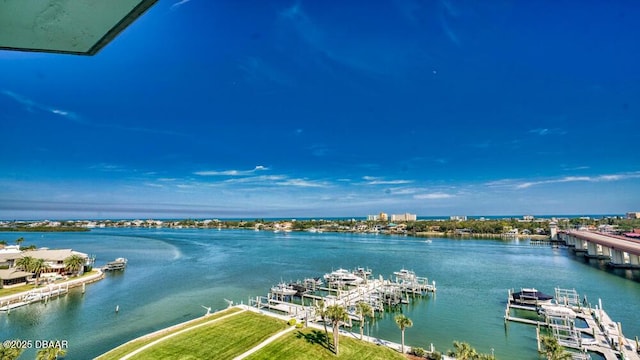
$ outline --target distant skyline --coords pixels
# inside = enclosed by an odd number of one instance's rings
[[[0,51],[0,219],[360,217],[376,213],[415,213],[421,216],[475,215],[616,214],[640,210],[640,73],[637,66],[640,62],[640,4],[625,1],[572,3],[513,1],[469,3],[455,0],[351,2],[331,4],[309,1],[160,1],[93,57]]]

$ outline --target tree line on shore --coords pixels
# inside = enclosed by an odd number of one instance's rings
[[[498,219],[475,219],[461,220],[438,219],[422,220],[392,223],[388,221],[379,221],[348,219],[314,220],[307,219],[289,220],[254,219],[250,220],[205,220],[191,219],[156,221],[152,220],[134,222],[125,220],[113,221],[109,220],[97,221],[105,227],[144,227],[189,228],[258,229],[271,230],[282,224],[288,224],[290,231],[307,231],[314,228],[330,232],[347,232],[364,231],[371,229],[387,230],[400,228],[405,233],[413,235],[420,233],[441,233],[446,235],[465,234],[482,234],[499,235],[516,228],[520,234],[548,235],[550,219],[544,219],[526,220],[514,217]],[[578,217],[557,219],[557,224],[560,229],[576,229],[582,227],[596,228],[601,225],[609,225],[621,232],[630,232],[640,227],[640,219],[627,219],[619,217],[592,218]],[[60,221],[56,226],[48,225],[33,226],[28,223],[18,222],[1,227],[0,231],[24,231],[39,232],[70,231],[86,231],[90,230],[80,222],[74,221]]]

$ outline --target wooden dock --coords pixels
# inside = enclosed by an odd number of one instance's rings
[[[48,285],[44,287],[26,292],[22,294],[17,298],[11,300],[7,300],[6,303],[0,302],[0,311],[10,313],[11,310],[37,302],[47,302],[52,299],[67,294],[69,290],[68,284],[64,285],[61,284],[57,285]]]
[[[393,280],[385,280],[380,275],[378,279],[368,277],[370,270],[364,275],[354,274],[362,277],[364,281],[352,284],[340,284],[336,287],[324,287],[308,281],[292,283],[288,286],[296,289],[297,293],[291,296],[275,298],[270,294],[265,297],[258,297],[249,300],[249,305],[261,309],[268,309],[289,315],[293,317],[309,316],[315,319],[315,305],[319,301],[323,301],[326,306],[338,305],[352,311],[357,304],[361,302],[367,303],[377,312],[383,312],[385,307],[394,307],[409,303],[411,298],[423,296],[436,292],[436,285],[434,281],[430,283],[426,277],[418,277],[411,272],[411,276]],[[354,315],[351,320],[359,320]]]
[[[638,350],[636,341],[624,337],[621,330],[621,324],[614,322],[602,308],[601,302],[594,308],[581,306],[579,299],[575,294],[575,290],[556,289],[556,295],[562,294],[566,296],[556,296],[560,301],[561,305],[552,305],[552,308],[558,308],[564,311],[550,311],[545,317],[545,321],[532,320],[511,315],[511,309],[518,309],[532,311],[536,311],[540,308],[511,304],[511,292],[510,290],[504,317],[505,322],[509,321],[550,328],[552,332],[562,346],[581,351],[588,351],[602,354],[606,360],[619,360],[621,355],[624,360],[640,360],[640,354]],[[579,329],[574,326],[573,318],[583,319],[587,323],[588,329]],[[594,340],[582,338],[581,333],[586,333],[592,335]]]

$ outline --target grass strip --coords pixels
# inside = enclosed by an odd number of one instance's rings
[[[279,331],[287,327],[286,322],[267,316],[247,311],[214,323],[209,326],[203,326],[181,334],[166,340],[132,357],[131,360],[160,359],[230,359],[245,352]]]
[[[138,349],[143,346],[148,344],[163,337],[181,330],[214,320],[224,316],[239,312],[242,310],[234,307],[222,311],[216,312],[207,317],[202,317],[165,329],[140,337],[117,347],[103,354],[96,358],[98,360],[113,360],[118,359]]]
[[[269,344],[257,352],[246,358],[246,360],[276,359],[281,360],[307,360],[325,359],[358,360],[364,359],[371,360],[407,360],[402,354],[386,347],[347,337],[341,335],[339,344],[340,355],[336,357],[333,352],[333,345],[327,345],[326,336],[324,331],[310,328],[297,330],[280,338]],[[329,337],[333,338],[330,332]]]

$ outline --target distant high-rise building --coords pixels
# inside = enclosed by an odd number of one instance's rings
[[[629,219],[640,219],[640,212],[629,212],[626,214],[626,218]]]
[[[450,220],[455,221],[465,221],[467,220],[467,216],[465,215],[461,216],[459,215],[453,215],[455,216],[450,216]]]
[[[378,216],[380,221],[388,221],[388,214],[383,212],[380,212]]]
[[[402,214],[392,214],[391,217],[391,221],[416,221],[417,219],[417,215],[415,214],[406,213]]]

